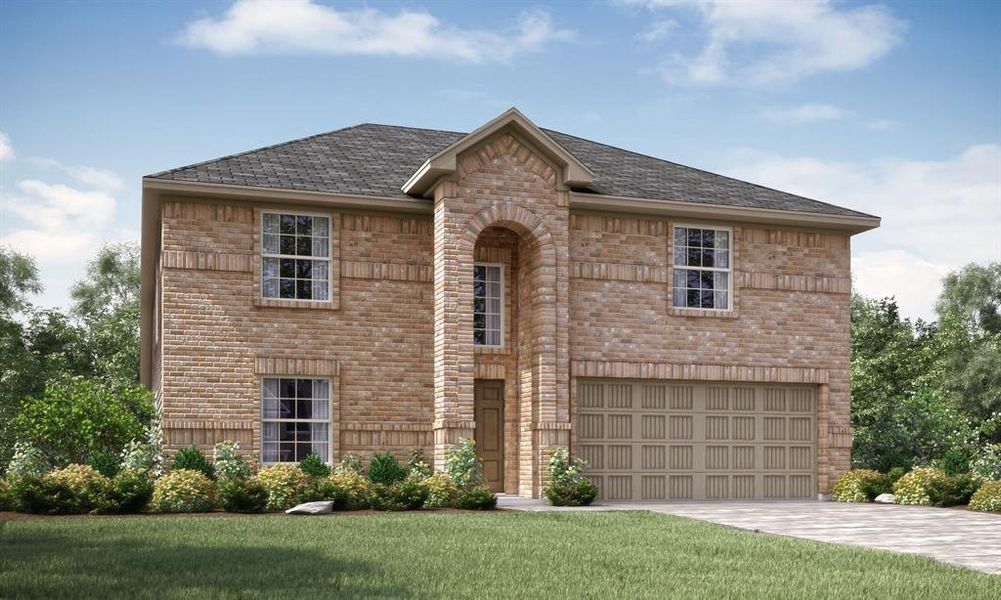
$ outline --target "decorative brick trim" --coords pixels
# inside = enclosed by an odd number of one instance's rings
[[[432,426],[428,423],[341,423],[341,429],[345,431],[432,431]]]
[[[192,420],[165,419],[160,426],[164,429],[199,429],[222,430],[240,430],[253,429],[255,425],[253,421],[239,420],[224,420],[220,421],[214,420],[210,421]]]
[[[667,283],[667,269],[663,267],[615,263],[593,262],[575,262],[571,262],[570,277],[582,279],[609,280],[655,283]]]
[[[468,219],[462,241],[472,250],[480,233],[487,227],[495,225],[507,226],[520,234],[527,235],[542,246],[546,253],[554,252],[552,235],[542,219],[526,208],[510,203],[495,203],[484,208]]]
[[[436,419],[433,424],[432,428],[433,430],[448,429],[474,429],[475,425],[475,421],[456,420],[444,419]]]
[[[246,272],[252,272],[252,255],[245,254],[216,253],[170,250],[165,250],[162,254],[162,268]]]
[[[571,364],[572,375],[576,377],[611,378],[699,380],[708,381],[734,381],[776,383],[794,383],[827,384],[829,378],[828,371],[824,369],[797,367],[773,367],[729,365],[638,362],[573,360]]]
[[[342,261],[341,266],[341,278],[427,282],[431,282],[433,273],[432,265],[416,265],[354,261]]]
[[[505,379],[506,371],[504,364],[490,363],[476,363],[474,371],[474,378],[483,379]]]
[[[570,422],[557,422],[549,421],[547,422],[538,422],[534,424],[532,428],[537,431],[544,430],[564,430],[568,431],[572,428]]]
[[[166,219],[177,219],[201,221],[212,221],[226,223],[253,223],[253,214],[248,208],[219,202],[205,201],[191,201],[186,199],[185,201],[167,200],[162,203],[162,217]]]
[[[667,313],[673,316],[683,317],[706,318],[729,319],[735,319],[739,317],[739,310],[735,307],[730,310],[696,309],[697,308],[680,308],[669,305],[667,309]]]
[[[475,250],[474,260],[480,262],[487,262],[511,264],[511,252],[510,248],[489,247],[477,247]]]
[[[848,236],[841,234],[834,234],[815,232],[790,230],[747,228],[743,242],[747,244],[765,244],[789,247],[837,249],[848,249]]]
[[[737,273],[737,284],[744,288],[795,291],[841,294],[851,294],[851,277],[837,277],[796,274],[786,274],[742,271]]]
[[[336,360],[286,357],[278,357],[260,356],[255,358],[255,373],[259,375],[286,375],[309,376],[324,376],[335,377],[339,375],[339,364]]]
[[[551,165],[532,150],[512,135],[506,133],[501,135],[494,136],[473,149],[462,154],[458,161],[458,175],[460,179],[468,176],[481,170],[486,166],[492,163],[498,158],[503,157],[514,160],[551,186],[555,186],[557,182],[557,172]]]
[[[341,219],[341,228],[345,230],[366,232],[389,233],[399,233],[431,236],[433,232],[433,221],[425,217],[406,217],[385,215],[366,215],[344,214]]]
[[[652,219],[637,217],[615,217],[598,215],[576,214],[570,214],[570,229],[580,231],[658,236],[663,236],[667,235],[666,221],[659,219]]]
[[[852,444],[853,430],[851,426],[843,425],[830,425],[828,429],[831,448],[851,448]]]

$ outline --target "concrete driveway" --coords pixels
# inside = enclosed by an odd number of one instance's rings
[[[942,562],[988,573],[1001,574],[1001,515],[953,509],[907,506],[806,501],[802,502],[711,502],[641,503],[596,505],[582,509],[556,508],[546,505],[543,501],[501,496],[498,503],[499,508],[534,511],[557,510],[642,510],[697,519],[748,530],[826,542],[880,549],[926,556]]]

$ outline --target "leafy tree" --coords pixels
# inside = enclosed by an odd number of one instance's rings
[[[42,287],[38,275],[37,267],[31,257],[0,246],[0,316],[7,317],[12,314],[23,311],[30,306],[29,297],[42,291]]]
[[[994,335],[1001,334],[1001,261],[984,265],[970,264],[958,271],[949,274],[943,281],[943,290],[936,304],[936,310],[941,319],[949,315],[955,315],[967,322],[972,329],[984,335]]]

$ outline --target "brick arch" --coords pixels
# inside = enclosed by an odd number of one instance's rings
[[[502,132],[463,154],[458,161],[458,172],[461,179],[479,171],[499,157],[507,157],[548,184],[555,186],[558,180],[558,172],[547,162],[538,156],[534,151],[508,132]]]
[[[467,223],[461,243],[464,250],[471,253],[481,232],[489,226],[501,226],[510,229],[532,241],[539,247],[545,265],[555,267],[555,250],[551,233],[542,220],[528,209],[511,203],[496,203],[482,209],[470,218]]]

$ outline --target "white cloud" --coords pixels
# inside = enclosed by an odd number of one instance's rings
[[[868,122],[866,125],[867,128],[874,131],[886,131],[897,127],[901,124],[895,120],[887,119],[877,119]]]
[[[0,130],[0,161],[13,159],[15,154],[8,135],[4,132]]]
[[[639,34],[639,38],[649,43],[655,43],[668,38],[681,26],[675,19],[664,19],[662,20],[655,20],[652,24]]]
[[[833,162],[806,157],[784,157],[745,150],[738,159],[740,166],[722,170],[737,177],[791,192],[882,216],[882,227],[854,239],[855,283],[862,292],[872,296],[896,296],[905,315],[933,318],[932,306],[940,290],[940,276],[969,262],[1001,259],[1001,146],[988,144],[971,146],[958,155],[942,160],[923,161],[887,159],[864,163]]]
[[[665,59],[661,67],[661,75],[670,82],[697,84],[745,83],[764,85],[791,81],[822,72],[856,70],[867,66],[883,56],[899,43],[906,25],[881,5],[867,5],[850,8],[839,7],[829,0],[767,1],[745,2],[726,0],[625,0],[634,4],[642,4],[657,12],[667,10],[690,15],[692,10],[704,30],[705,40],[701,51],[693,55],[675,53]]]
[[[538,10],[524,11],[514,26],[507,29],[464,29],[444,23],[428,12],[406,9],[394,14],[367,7],[356,10],[340,10],[309,0],[286,0],[282,2],[263,0],[236,0],[220,18],[206,17],[189,23],[179,37],[181,43],[196,48],[204,48],[223,55],[277,54],[383,55],[449,59],[470,62],[506,61],[523,52],[535,50],[552,41],[565,41],[573,36],[571,31],[554,28],[548,13]]]
[[[828,104],[805,104],[799,106],[763,109],[760,114],[768,120],[781,124],[791,124],[798,125],[815,122],[837,120],[849,116],[849,112],[836,106]]]

